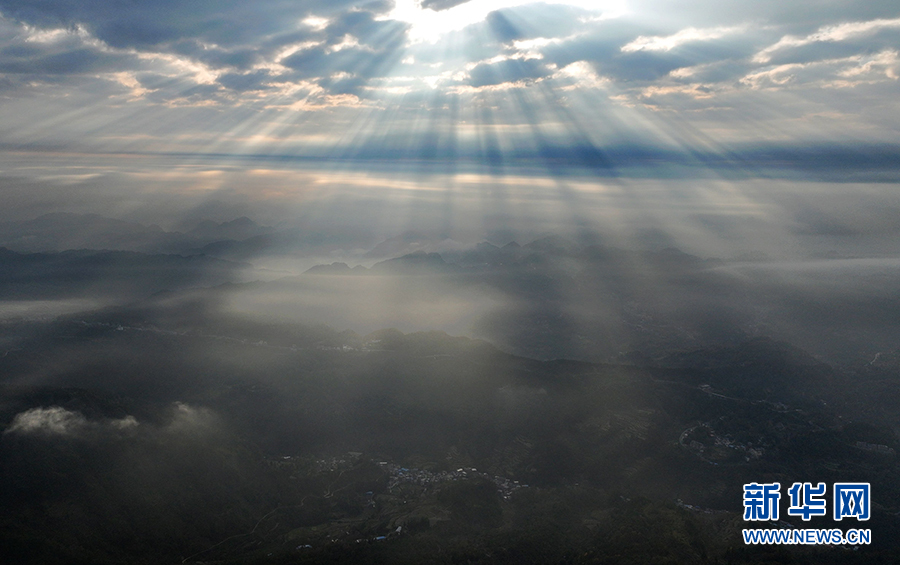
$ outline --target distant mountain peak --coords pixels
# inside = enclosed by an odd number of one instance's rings
[[[334,262],[329,265],[323,264],[314,266],[305,271],[304,274],[350,274],[359,271],[350,268],[345,262]]]
[[[208,219],[203,219],[186,233],[192,237],[209,240],[233,240],[240,241],[272,232],[273,228],[261,226],[246,216],[242,216],[231,220],[219,223]]]
[[[256,227],[260,225],[244,215],[233,220],[221,223],[220,226],[239,227]]]
[[[447,237],[443,234],[427,234],[416,231],[406,231],[397,236],[392,237],[381,242],[365,254],[365,258],[377,259],[381,258],[396,257],[409,254],[416,251],[431,252],[459,251],[465,248],[462,244]]]
[[[553,234],[549,234],[538,238],[524,246],[525,249],[556,253],[570,253],[578,250],[578,245],[572,241],[564,237]]]
[[[432,252],[427,252],[421,250],[395,258],[386,260],[375,264],[372,268],[373,271],[397,271],[404,272],[426,270],[433,270],[442,272],[447,270],[451,265],[446,262],[440,254]]]

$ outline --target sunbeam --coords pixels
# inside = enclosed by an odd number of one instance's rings
[[[653,0],[205,0],[0,0],[0,562],[20,564],[283,563],[587,564],[606,563],[895,563],[900,552],[900,372],[900,9],[890,2]]]

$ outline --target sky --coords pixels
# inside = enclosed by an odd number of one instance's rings
[[[437,329],[477,337],[526,356],[620,361],[619,352],[684,351],[758,334],[788,340],[819,355],[871,364],[881,352],[896,351],[900,265],[900,2],[896,0],[132,0],[0,0],[0,238],[0,308],[0,319],[45,319],[146,297],[153,283],[177,289],[180,265],[210,265],[189,284],[218,284],[217,268],[239,283],[204,292],[156,293],[148,303],[202,324],[216,312],[278,322],[322,323],[361,334],[386,326],[408,331]],[[15,253],[55,252],[113,239],[88,235],[110,223],[85,216],[77,239],[55,215],[42,224],[58,247],[50,249],[22,226],[48,213],[93,214],[143,224],[152,234],[247,218],[269,229],[247,243],[180,239],[182,246],[139,247],[142,253],[207,253],[214,257],[141,257],[146,271],[131,254],[43,256],[19,261],[2,245],[20,244]],[[398,256],[412,248],[453,252],[487,242],[526,244],[548,234],[640,253],[524,254],[501,270],[449,269],[446,279],[373,270],[366,276],[298,276],[312,266],[337,262],[370,267],[390,256],[371,253],[387,241]],[[11,420],[7,432],[119,437],[139,425],[133,416],[96,421],[57,406],[23,410]],[[73,386],[70,375],[100,383],[103,364],[65,342],[21,382]],[[216,413],[177,401],[158,426],[160,432],[219,429]],[[235,375],[267,360],[235,347]],[[121,377],[154,375],[116,352],[108,363],[125,362]],[[187,348],[187,372],[218,353]],[[694,262],[669,247],[713,261]]]
[[[559,3],[506,0],[260,0],[253,3],[231,0],[0,0],[0,179],[8,189],[2,220],[49,211],[101,211],[115,216],[162,222],[173,213],[157,203],[187,198],[175,207],[198,209],[197,194],[228,196],[231,208],[206,211],[220,220],[268,200],[284,213],[289,198],[315,206],[327,192],[334,202],[363,202],[345,188],[367,185],[367,200],[398,193],[412,199],[409,187],[440,190],[439,203],[481,178],[468,197],[471,208],[481,199],[504,199],[506,215],[518,199],[533,204],[546,196],[578,212],[578,185],[593,182],[595,196],[624,190],[632,203],[654,193],[652,205],[663,210],[686,193],[681,189],[642,191],[648,180],[703,179],[692,189],[728,206],[767,207],[740,183],[763,179],[805,193],[797,182],[863,183],[865,187],[825,192],[847,196],[849,190],[889,198],[896,186],[900,149],[900,7],[890,1],[747,1],[575,0]],[[546,186],[512,197],[511,187]],[[267,214],[259,209],[261,220],[285,220],[285,214]],[[304,188],[285,197],[286,185]]]

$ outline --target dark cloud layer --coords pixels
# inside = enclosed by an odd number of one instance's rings
[[[286,0],[278,0],[250,3],[233,0],[205,0],[190,2],[181,0],[139,1],[112,4],[99,0],[27,1],[5,0],[0,3],[0,10],[6,16],[41,27],[61,27],[84,26],[94,35],[111,46],[139,48],[192,39],[229,47],[251,44],[267,36],[292,29],[294,23],[311,14],[326,15],[361,5],[381,8],[385,7],[352,0],[291,2]]]
[[[550,75],[551,71],[546,64],[539,60],[533,59],[522,60],[518,59],[510,59],[497,63],[481,63],[469,71],[469,84],[476,87],[506,83],[513,83],[541,78]]]
[[[326,77],[345,72],[363,83],[368,79],[380,75],[395,64],[405,41],[406,26],[396,21],[376,21],[373,13],[363,12],[351,12],[337,19],[324,29],[325,40],[316,46],[299,50],[280,61],[282,65],[292,70],[291,78],[298,79]]]
[[[900,71],[900,12],[889,2],[868,2],[863,5],[826,1],[799,4],[765,1],[726,7],[703,0],[675,5],[651,1],[630,2],[624,14],[549,3],[528,3],[487,12],[465,25],[422,37],[421,22],[393,11],[393,2],[271,0],[251,5],[233,0],[217,2],[137,1],[128,3],[0,0],[0,92],[22,101],[25,114],[47,115],[46,106],[25,103],[36,94],[72,111],[83,111],[81,100],[90,99],[108,116],[103,106],[128,109],[120,116],[159,114],[145,121],[160,145],[175,139],[211,139],[218,133],[240,130],[246,138],[254,135],[242,121],[251,116],[267,123],[266,140],[276,153],[298,151],[298,146],[279,146],[308,134],[326,139],[318,149],[303,145],[305,154],[324,154],[346,137],[341,129],[362,123],[379,130],[354,133],[354,146],[380,145],[377,151],[410,155],[423,146],[432,159],[456,150],[456,142],[472,124],[480,123],[479,137],[495,165],[511,147],[536,146],[554,156],[570,145],[593,147],[591,155],[619,145],[697,145],[705,153],[709,143],[761,143],[801,136],[804,143],[831,140],[829,134],[879,144],[890,140],[897,121],[895,87]],[[205,115],[170,120],[166,107],[222,109],[212,130]],[[431,16],[462,3],[436,0],[418,4]],[[505,127],[525,126],[533,139],[503,140]],[[13,127],[21,112],[7,120],[14,137],[28,138],[27,130]],[[219,151],[243,151],[223,138],[213,143]],[[122,125],[109,136],[132,135],[133,126]],[[379,144],[382,136],[397,136],[399,146]],[[448,19],[475,4],[436,15]],[[65,131],[54,131],[55,142],[65,145]],[[48,139],[48,129],[31,143]],[[353,154],[355,148],[341,148],[338,153]],[[411,139],[427,140],[413,147]]]
[[[459,5],[464,4],[471,0],[422,0],[421,4],[422,8],[430,9],[435,11],[439,11],[448,9]]]
[[[747,22],[758,22],[770,25],[787,26],[793,30],[813,30],[820,26],[843,21],[854,21],[898,16],[897,4],[889,0],[877,0],[853,3],[840,0],[817,0],[802,2],[784,2],[780,0],[758,0],[751,2],[725,3],[714,0],[695,0],[675,4],[653,0],[637,0],[628,3],[629,9],[638,14],[658,14],[657,21],[676,29],[692,26],[732,25]]]

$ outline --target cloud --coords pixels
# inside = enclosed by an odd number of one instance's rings
[[[202,407],[195,407],[182,402],[175,402],[172,406],[171,411],[170,422],[163,428],[169,433],[197,435],[198,434],[204,434],[216,431],[220,425],[220,420],[210,409]]]
[[[900,59],[897,51],[887,50],[878,53],[803,63],[784,64],[749,73],[741,79],[741,83],[754,89],[814,86],[821,88],[844,88],[857,86],[861,84],[890,80],[896,81],[900,75]]]
[[[198,40],[212,47],[218,46],[227,48],[254,43],[267,36],[295,30],[297,22],[310,15],[325,16],[354,8],[364,8],[368,10],[384,10],[387,6],[378,3],[349,0],[309,0],[302,2],[282,0],[263,0],[252,3],[235,0],[188,2],[177,0],[138,0],[112,5],[103,0],[58,0],[51,2],[35,2],[28,0],[0,0],[0,10],[5,16],[37,27],[46,28],[83,26],[95,37],[113,47],[142,49],[156,47],[186,39]]]
[[[246,73],[226,73],[218,76],[217,80],[219,84],[232,91],[241,92],[268,90],[275,88],[272,84],[274,78],[270,72],[266,70],[257,70]]]
[[[402,58],[408,25],[394,21],[377,20],[374,13],[367,12],[351,12],[330,20],[321,31],[322,40],[302,47],[279,60],[279,64],[288,70],[273,79],[283,81],[315,80],[317,84],[331,94],[359,94],[361,89],[373,79],[384,76],[397,66]]]
[[[234,0],[196,3],[140,0],[114,5],[96,0],[44,2],[0,0],[0,93],[21,101],[23,112],[6,110],[7,140],[45,142],[63,143],[67,135],[81,143],[139,135],[154,139],[151,146],[203,151],[205,147],[247,149],[230,145],[238,130],[242,139],[267,139],[266,147],[299,152],[292,140],[307,138],[362,145],[366,130],[347,137],[342,131],[351,124],[376,124],[410,143],[405,132],[421,128],[423,111],[442,117],[429,121],[453,136],[471,134],[485,104],[496,108],[490,126],[499,132],[523,121],[513,110],[526,101],[533,110],[528,121],[557,130],[573,129],[564,115],[578,115],[576,126],[589,132],[617,128],[619,137],[638,138],[659,127],[629,112],[644,110],[678,112],[682,119],[727,136],[763,135],[738,124],[780,112],[800,121],[807,115],[835,115],[826,105],[839,106],[843,122],[855,121],[855,131],[875,131],[883,139],[897,104],[882,95],[898,76],[894,53],[900,37],[900,18],[888,3],[857,4],[827,0],[811,5],[770,0],[727,7],[709,0],[678,4],[643,0],[628,3],[628,13],[613,1],[601,12],[598,4],[580,0],[573,5],[499,0],[478,3],[437,0],[385,2],[264,0],[252,5]],[[34,134],[20,115],[47,116],[71,112],[84,117],[82,122],[65,121]],[[130,132],[135,115],[152,131]],[[824,89],[843,89],[841,97],[825,101]],[[460,111],[443,118],[453,96]],[[174,108],[197,110],[195,114],[165,112]],[[266,130],[265,136],[256,136],[250,123]],[[793,96],[789,104],[775,96],[788,92]],[[78,127],[99,135],[79,136]],[[221,113],[212,119],[201,108]],[[401,155],[415,150],[398,146]]]
[[[77,412],[72,412],[57,406],[47,408],[35,408],[16,415],[5,433],[23,433],[27,434],[38,433],[57,435],[69,435],[81,432],[87,426],[87,422],[83,415]]]
[[[706,29],[699,29],[690,27],[668,36],[663,37],[657,36],[641,36],[621,47],[621,52],[650,51],[668,51],[687,43],[712,40],[721,38],[743,30],[743,27],[721,27]]]
[[[531,81],[548,76],[554,71],[545,62],[535,59],[508,59],[494,63],[483,63],[475,66],[469,72],[468,82],[471,86],[478,87],[508,83],[516,83],[524,81]]]
[[[0,71],[9,79],[23,84],[53,80],[59,81],[63,76],[94,75],[98,73],[123,71],[140,65],[140,61],[131,53],[118,52],[108,49],[94,41],[83,29],[65,29],[47,31],[21,27],[0,18]]]
[[[749,22],[759,26],[789,27],[795,30],[812,29],[837,22],[856,21],[897,17],[897,8],[895,3],[888,1],[848,2],[841,0],[826,0],[786,2],[782,0],[756,0],[752,2],[724,3],[717,0],[696,0],[674,3],[663,0],[630,0],[627,6],[630,13],[642,16],[653,15],[654,21],[678,29],[694,26],[705,27],[741,25]]]
[[[70,411],[57,405],[47,408],[39,407],[17,414],[10,425],[4,433],[58,436],[81,437],[103,431],[112,431],[120,432],[135,429],[139,424],[133,416],[94,422],[88,420],[79,412]]]
[[[99,71],[112,72],[128,69],[133,63],[133,57],[125,55],[103,53],[91,48],[79,48],[75,49],[37,54],[30,54],[26,57],[4,57],[0,62],[0,72],[10,74],[25,74],[37,76],[48,75],[81,74]]]
[[[900,29],[900,18],[892,19],[878,19],[869,21],[851,22],[822,27],[815,32],[804,37],[797,37],[789,35],[784,36],[776,43],[760,51],[754,56],[753,61],[757,63],[767,63],[771,61],[773,54],[784,49],[800,47],[816,43],[831,42],[840,42],[888,29]]]
[[[442,11],[468,2],[471,0],[422,0],[421,5],[422,8],[437,11]]]
[[[0,32],[0,72],[39,77],[56,74],[85,75],[90,72],[102,81],[104,73],[154,71],[174,78],[192,70],[195,83],[209,84],[221,76],[220,89],[197,88],[187,97],[182,90],[162,89],[149,101],[165,101],[166,97],[197,103],[199,92],[206,91],[207,101],[220,103],[228,99],[222,91],[232,92],[231,101],[238,100],[241,93],[264,89],[263,74],[270,74],[276,82],[296,81],[309,76],[320,78],[343,72],[352,73],[361,85],[388,72],[399,60],[398,52],[405,42],[406,23],[376,19],[392,7],[386,2],[294,2],[279,0],[250,4],[233,0],[194,3],[163,0],[158,2],[136,1],[113,6],[99,1],[37,3],[14,0],[0,0],[0,27],[14,30],[5,46]],[[308,44],[323,46],[324,53],[304,49],[285,58],[284,51]],[[348,36],[356,42],[357,49],[339,53]]]
[[[221,421],[210,408],[198,407],[181,402],[174,402],[170,408],[162,425],[142,424],[133,416],[129,415],[122,418],[88,419],[82,413],[57,406],[32,408],[16,415],[4,434],[39,435],[88,439],[111,438],[129,434],[141,429],[146,433],[156,434],[160,433],[182,435],[206,435],[221,429]]]

